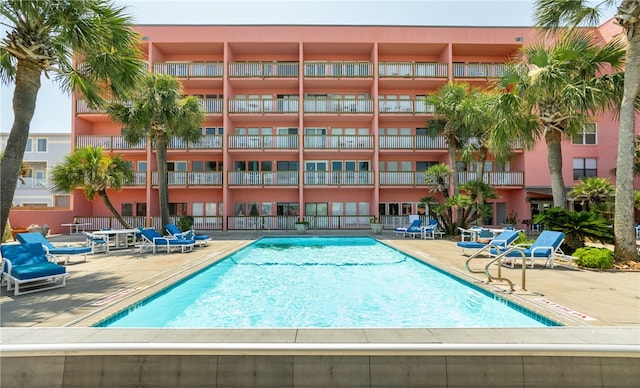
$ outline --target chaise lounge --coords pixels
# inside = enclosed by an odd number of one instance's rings
[[[565,237],[564,233],[556,231],[543,230],[532,244],[519,244],[512,247],[508,247],[498,250],[494,248],[491,249],[491,254],[497,256],[502,260],[502,264],[509,267],[514,268],[515,263],[518,258],[524,258],[529,262],[528,266],[534,269],[534,259],[545,259],[545,267],[554,268],[554,257],[556,254],[560,255],[571,262],[571,256],[566,256],[561,252],[560,247]]]
[[[55,246],[40,233],[36,232],[29,232],[27,233],[20,233],[16,235],[16,239],[22,244],[35,243],[42,245],[47,255],[52,255],[55,259],[56,263],[59,263],[58,256],[65,256],[64,265],[68,264],[70,256],[75,256],[82,255],[85,262],[87,253],[91,253],[92,251],[91,247],[75,246],[69,246],[59,247]]]
[[[159,246],[162,250],[166,248],[166,252],[169,253],[171,248],[180,248],[182,253],[192,251],[196,241],[192,239],[182,239],[175,236],[162,236],[155,230],[151,228],[146,228],[141,230],[142,242],[140,245],[140,253],[142,253],[146,250],[151,249],[154,254]]]
[[[18,295],[47,290],[66,286],[66,278],[69,274],[65,267],[52,262],[48,259],[53,257],[47,254],[43,246],[39,243],[24,243],[18,244],[1,245],[0,250],[2,258],[2,283],[7,285],[7,291],[14,290],[14,295]]]
[[[475,252],[479,250],[487,249],[489,247],[494,247],[505,248],[510,245],[516,240],[519,235],[518,231],[504,231],[489,241],[488,242],[474,241],[465,241],[457,242],[456,245],[462,249],[463,255],[467,253],[466,250],[471,250]]]
[[[203,234],[197,234],[192,230],[182,232],[175,224],[167,224],[164,229],[171,235],[184,239],[193,239],[198,246],[200,247],[207,244],[212,239],[210,236]]]

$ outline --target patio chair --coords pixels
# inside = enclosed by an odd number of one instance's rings
[[[421,228],[421,237],[424,239],[435,239],[436,234],[441,234],[438,229],[438,221],[435,219],[430,219],[429,223],[425,226]]]
[[[473,226],[469,229],[458,227],[461,237],[461,241],[463,242],[468,241],[473,242],[477,241],[478,235],[478,233],[483,229],[481,228],[476,226]]]
[[[191,229],[187,231],[183,232],[174,224],[167,224],[164,229],[171,235],[175,236],[179,238],[187,239],[191,239],[195,240],[196,244],[200,247],[207,244],[212,239],[210,236],[203,234],[197,234]]]
[[[462,248],[463,254],[466,254],[466,250],[472,250],[475,252],[482,249],[485,249],[490,246],[504,248],[511,245],[515,241],[520,234],[516,231],[504,231],[487,242],[473,241],[465,241],[457,242],[456,245]]]
[[[38,243],[42,245],[45,250],[46,254],[54,257],[57,263],[59,262],[58,257],[63,256],[65,257],[64,264],[67,265],[71,256],[77,256],[82,255],[85,262],[87,253],[91,253],[91,248],[83,246],[65,246],[63,247],[55,246],[40,233],[34,232],[29,232],[27,233],[20,233],[16,235],[16,240],[23,244],[30,243]]]
[[[169,253],[171,248],[180,248],[182,253],[192,251],[196,241],[192,239],[182,239],[175,236],[162,236],[155,230],[151,228],[146,228],[141,230],[142,242],[140,245],[140,253],[150,248],[151,248],[153,253],[156,253],[156,250],[159,246],[162,250],[166,248],[166,252]]]
[[[405,236],[409,233],[417,234],[421,234],[421,230],[420,225],[421,227],[422,222],[420,219],[416,219],[412,221],[412,223],[407,227],[399,227],[394,229],[394,233],[398,236]]]
[[[492,248],[490,253],[497,256],[502,260],[502,264],[509,267],[514,268],[515,263],[517,258],[524,258],[529,262],[528,266],[533,269],[535,264],[534,259],[545,259],[545,267],[554,268],[554,254],[565,256],[560,249],[560,246],[564,240],[565,236],[563,232],[544,230],[540,234],[532,244],[520,244],[510,247],[499,249]]]
[[[107,236],[99,236],[89,232],[83,232],[86,240],[85,245],[91,249],[91,253],[105,252],[105,253],[109,252],[109,243],[108,245],[109,240]]]
[[[2,279],[3,285],[6,281],[7,291],[14,290],[14,295],[18,295],[47,290],[66,286],[66,278],[69,274],[64,266],[59,265],[50,261],[51,255],[47,254],[41,243],[23,243],[18,244],[1,245],[0,250],[2,258]]]

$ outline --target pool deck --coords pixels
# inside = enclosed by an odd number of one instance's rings
[[[1,344],[54,344],[88,342],[147,342],[159,339],[174,341],[184,339],[194,343],[203,338],[208,342],[277,342],[424,343],[503,343],[524,342],[533,344],[574,343],[602,345],[614,344],[640,346],[640,272],[591,271],[561,266],[551,269],[539,265],[526,271],[526,290],[521,289],[521,269],[503,268],[503,275],[512,279],[517,290],[513,292],[502,282],[487,283],[484,274],[472,274],[465,270],[466,257],[450,240],[427,240],[397,237],[389,230],[375,236],[387,244],[488,290],[492,291],[566,325],[555,329],[358,329],[288,329],[268,330],[244,329],[222,330],[191,330],[189,335],[173,332],[169,337],[156,330],[127,330],[88,328],[94,324],[138,300],[252,242],[255,238],[254,233],[238,232],[212,233],[214,239],[206,247],[196,248],[192,253],[143,253],[132,249],[89,255],[86,262],[71,259],[67,269],[70,273],[66,287],[32,294],[14,296],[2,288],[0,302]],[[81,235],[58,235],[49,238],[54,243],[65,242],[80,243]],[[329,232],[307,232],[318,236],[336,235]],[[362,230],[353,235],[370,235]],[[278,233],[266,233],[277,236],[283,235]]]

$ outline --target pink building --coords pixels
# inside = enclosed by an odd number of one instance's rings
[[[502,73],[504,61],[536,38],[531,28],[307,26],[137,26],[143,38],[142,49],[151,71],[173,75],[182,81],[187,94],[201,97],[206,119],[202,126],[203,137],[198,143],[171,142],[169,153],[170,213],[175,216],[195,215],[197,229],[293,229],[293,223],[302,216],[316,229],[347,229],[368,228],[369,216],[381,216],[387,227],[406,223],[408,215],[429,212],[419,206],[419,198],[431,195],[424,184],[424,172],[430,165],[450,161],[444,138],[427,136],[425,127],[434,110],[422,98],[452,80],[484,85]],[[122,140],[120,127],[105,114],[88,110],[81,99],[74,99],[73,146],[99,145],[115,153],[124,154],[136,171],[136,179],[121,191],[109,193],[115,206],[136,225],[159,226],[156,159],[151,144],[128,145]],[[535,212],[551,204],[550,182],[544,143],[531,152],[515,149],[510,163],[487,162],[485,180],[495,186],[500,198],[492,201],[495,215],[485,223],[499,226],[510,215],[517,215],[519,227]],[[608,176],[615,163],[618,123],[607,117],[585,131],[584,137],[563,144],[565,181],[568,187],[578,182],[574,178],[586,175]],[[95,227],[110,226],[110,214],[100,201],[88,202],[81,194],[73,195],[72,211],[79,220],[92,222]],[[459,182],[474,179],[472,162],[464,165]],[[605,23],[603,39],[611,38],[611,25]]]

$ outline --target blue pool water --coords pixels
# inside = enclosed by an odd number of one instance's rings
[[[395,328],[440,327],[462,328],[477,327],[541,327],[555,323],[431,267],[368,237],[344,238],[291,238],[263,238],[179,283],[102,322],[97,326],[116,327],[229,328]]]

